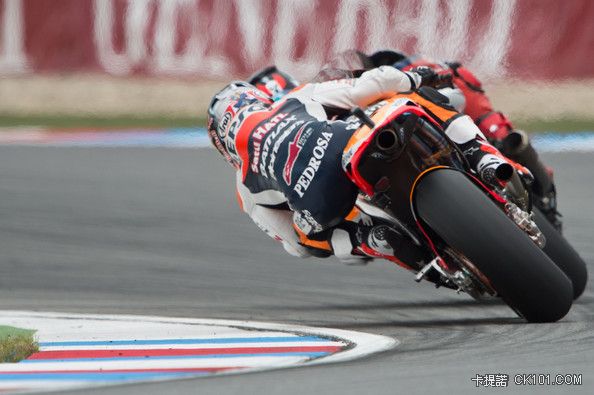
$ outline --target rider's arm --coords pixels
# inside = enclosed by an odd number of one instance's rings
[[[403,72],[390,66],[383,66],[365,72],[358,78],[340,80],[309,84],[287,96],[287,98],[293,97],[305,101],[311,100],[327,107],[349,110],[358,107],[364,107],[379,100],[399,92],[403,92],[415,89],[421,85],[422,79],[419,74],[412,72]]]
[[[478,137],[482,140],[486,141],[485,137],[478,127],[474,123],[470,117],[466,115],[455,116],[451,121],[448,121],[445,131],[446,135],[456,144],[464,144]]]
[[[239,173],[237,180],[237,195],[240,206],[247,213],[257,226],[272,238],[281,242],[285,250],[291,255],[304,258],[310,255],[305,247],[299,244],[299,239],[293,227],[293,212],[289,210],[276,209],[265,206],[272,206],[279,205],[286,202],[283,195],[276,191],[265,191],[258,194],[252,194],[242,181]]]

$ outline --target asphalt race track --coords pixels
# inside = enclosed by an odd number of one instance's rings
[[[594,296],[591,284],[566,318],[555,324],[527,325],[508,308],[498,304],[481,305],[466,296],[414,282],[411,274],[386,262],[377,261],[366,267],[348,267],[334,260],[301,260],[291,257],[242,215],[235,201],[232,170],[211,149],[0,147],[0,309],[156,315],[203,318],[245,319],[356,330],[396,337],[402,343],[390,352],[348,363],[232,376],[102,388],[80,392],[94,394],[240,393],[317,394],[449,394],[504,393],[594,393]],[[546,161],[555,167],[566,234],[594,271],[594,154],[563,153],[546,155]],[[512,377],[520,373],[583,374],[583,386],[517,386]],[[470,379],[485,373],[511,375],[508,389],[478,389]]]

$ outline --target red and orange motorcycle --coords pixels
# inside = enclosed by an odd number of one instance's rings
[[[415,93],[395,95],[372,106],[365,111],[358,110],[354,112],[360,123],[343,153],[343,166],[351,179],[361,191],[359,205],[365,212],[377,210],[431,258],[424,263],[404,262],[416,275],[417,282],[426,279],[478,298],[488,295],[499,297],[518,314],[530,322],[554,322],[565,316],[571,308],[574,297],[574,287],[570,278],[543,250],[548,238],[535,223],[529,187],[515,171],[504,187],[498,188],[485,185],[477,178],[460,150],[447,136],[442,128],[415,99]]]
[[[416,273],[417,281],[425,280],[469,294],[478,299],[488,295],[500,297],[521,316],[532,322],[557,321],[569,311],[573,301],[583,294],[588,276],[585,262],[562,235],[532,203],[532,189],[527,179],[514,172],[504,188],[496,188],[485,185],[478,179],[457,146],[449,139],[440,125],[422,106],[418,94],[398,94],[353,113],[360,123],[343,153],[343,168],[360,190],[356,209],[374,217],[386,220],[408,237],[416,252],[410,255],[423,258],[406,260],[402,257],[384,257]],[[355,72],[365,70],[358,56],[339,56],[318,74],[312,82],[318,82],[353,77]],[[254,76],[251,82],[256,83],[277,70],[271,67]],[[348,117],[337,116],[348,121]]]

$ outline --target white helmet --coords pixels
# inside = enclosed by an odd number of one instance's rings
[[[235,81],[226,86],[213,97],[208,109],[208,133],[212,143],[217,149],[226,159],[230,163],[236,167],[239,166],[239,160],[235,147],[235,132],[239,122],[232,122],[236,115],[245,108],[258,104],[269,106],[273,101],[261,91],[254,86],[246,82],[240,81]]]

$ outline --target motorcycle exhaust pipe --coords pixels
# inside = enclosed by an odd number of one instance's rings
[[[514,169],[513,166],[508,163],[501,163],[495,170],[495,177],[500,181],[504,182],[508,182],[512,178],[514,173]]]
[[[540,160],[537,153],[531,144],[527,135],[524,131],[512,131],[503,141],[503,153],[511,159],[527,167],[533,174],[535,181],[533,187],[539,196],[544,194],[552,189],[552,181],[546,169]]]
[[[493,166],[483,169],[480,173],[482,180],[492,185],[497,185],[498,182],[506,183],[511,180],[514,174],[514,170],[512,166],[508,163],[501,163],[496,166],[498,167]]]
[[[399,146],[399,141],[397,133],[391,128],[387,128],[382,130],[377,134],[376,139],[376,145],[379,150],[383,151],[387,154],[390,155],[396,152],[396,151]]]

